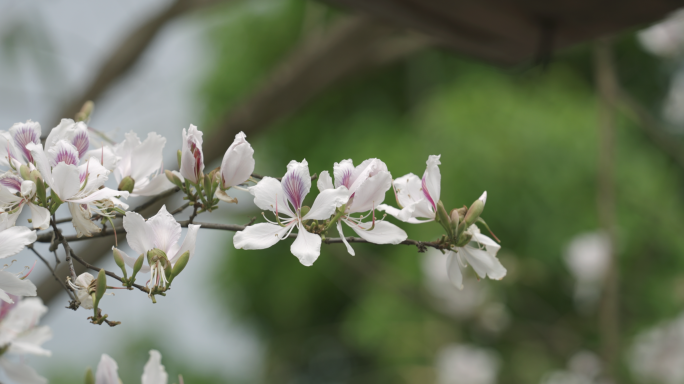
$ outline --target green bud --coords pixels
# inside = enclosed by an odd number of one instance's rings
[[[168,180],[174,184],[175,185],[182,189],[183,188],[183,184],[179,177],[169,170],[165,170],[165,174]]]
[[[127,191],[131,194],[133,190],[135,185],[135,180],[129,176],[125,176],[121,181],[118,187],[119,192],[120,191]]]
[[[117,265],[121,269],[125,279],[126,277],[127,279],[127,274],[124,261],[120,251],[116,248],[112,248],[114,259]]]
[[[46,189],[44,181],[40,178],[37,178],[35,182],[36,186],[36,194],[40,202],[46,205],[47,203]]]
[[[91,368],[88,368],[86,372],[85,379],[85,384],[95,384],[95,379],[92,371]]]
[[[24,165],[22,164],[19,169],[22,179],[26,180],[30,180],[30,171],[27,165]]]
[[[147,256],[148,262],[150,266],[159,260],[168,260],[167,255],[161,250],[157,248],[155,248],[147,252]]]
[[[179,170],[181,167],[181,161],[182,155],[182,151],[179,149],[177,152],[177,158]]]
[[[189,260],[190,256],[189,251],[187,251],[181,255],[176,263],[173,267],[171,275],[171,279],[175,278],[175,277],[181,273],[186,266]]]
[[[129,278],[129,284],[133,283],[135,279],[135,277],[142,267],[144,260],[144,256],[142,253],[138,258],[134,264],[133,271],[131,278],[130,280]]]
[[[466,214],[464,221],[468,227],[477,221],[477,220],[483,212],[486,200],[486,191],[482,196],[471,205]]]
[[[450,217],[450,226],[451,230],[455,238],[458,234],[458,228],[460,217],[459,213],[457,209],[453,209],[451,212]]]
[[[473,235],[467,232],[464,232],[460,234],[456,245],[460,247],[467,245],[471,240]]]
[[[81,109],[75,116],[75,121],[79,122],[82,121],[88,121],[92,113],[94,108],[94,102],[89,100],[85,102]]]
[[[105,292],[107,288],[106,285],[106,275],[104,269],[100,269],[99,273],[98,274],[96,286],[95,301],[94,305],[96,309],[97,307],[99,302],[104,295]]]
[[[301,215],[302,217],[309,213],[310,209],[310,207],[308,206],[303,206],[301,209]]]

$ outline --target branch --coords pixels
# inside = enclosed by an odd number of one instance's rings
[[[38,252],[34,249],[33,244],[31,244],[27,246],[47,267],[56,280],[58,281],[67,293],[71,301],[76,301],[76,299],[73,295],[71,291],[67,286],[57,275],[55,271],[51,266],[47,260]]]
[[[87,268],[98,272],[103,269],[90,264],[76,255],[71,249],[70,251],[71,257],[80,263]],[[123,283],[123,281],[121,277],[112,272],[105,270],[105,274],[116,279],[117,280]],[[149,293],[149,291],[146,287],[136,284],[132,284],[132,286],[146,293]]]
[[[53,236],[61,243],[64,248],[67,262],[69,266],[69,269],[72,281],[76,281],[77,276],[71,258],[71,250],[67,240],[61,233],[57,227],[54,218],[54,214],[51,220],[51,224],[54,230],[50,234],[50,242],[52,242]]]

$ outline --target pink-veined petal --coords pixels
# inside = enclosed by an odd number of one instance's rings
[[[127,233],[127,238],[129,246],[135,251],[137,255],[144,254],[155,247],[154,239],[155,235],[151,227],[147,224],[142,216],[137,213],[129,211],[126,214],[123,219],[123,226]]]
[[[294,160],[290,161],[287,167],[287,171],[281,182],[282,188],[287,199],[293,206],[295,211],[300,209],[302,207],[304,199],[309,192],[311,187],[311,179],[307,161],[304,159],[301,163]]]
[[[298,224],[298,232],[297,237],[292,244],[290,249],[292,254],[297,257],[304,266],[310,266],[313,264],[320,254],[320,249],[322,241],[320,235],[307,232],[303,225]]]
[[[0,259],[15,255],[21,251],[26,246],[36,241],[37,237],[36,232],[29,229],[29,228],[21,226],[17,226],[8,228],[0,232],[0,255]]]
[[[346,187],[342,186],[335,189],[328,189],[321,192],[319,194],[316,198],[310,210],[302,219],[305,220],[309,219],[320,220],[324,220],[330,218],[330,216],[334,214],[336,209],[337,208],[345,204],[349,199],[349,192]]]
[[[161,355],[158,351],[154,350],[150,350],[150,357],[144,368],[143,374],[141,380],[143,384],[168,384],[168,375],[165,370],[165,367],[161,363]]]
[[[96,380],[95,384],[118,384],[120,383],[118,375],[118,366],[115,360],[106,354],[103,354],[97,368],[95,381]]]
[[[428,161],[426,162],[427,166],[423,178],[425,180],[425,184],[427,188],[427,192],[433,201],[435,205],[440,201],[441,185],[441,175],[439,167],[440,163],[441,165],[440,158],[441,155],[430,155]]]
[[[0,206],[6,206],[8,207],[14,205],[23,199],[22,198],[14,194],[4,185],[0,184]]]
[[[336,188],[343,185],[349,189],[352,184],[352,175],[354,171],[354,167],[352,159],[346,159],[339,162],[334,163],[333,169],[334,181],[334,187]]]
[[[333,182],[331,177],[328,171],[322,171],[318,177],[317,186],[319,190],[319,192],[321,192],[328,189],[334,189]]]
[[[242,231],[236,233],[233,238],[234,247],[237,249],[254,250],[269,248],[275,244],[287,233],[290,228],[288,226],[282,227],[276,224],[264,223],[259,223],[247,227]]]
[[[239,185],[250,178],[255,166],[255,162],[253,157],[254,151],[250,144],[246,140],[246,136],[242,131],[235,136],[235,140],[228,149],[225,154],[222,161],[220,171],[224,188]]]
[[[180,173],[187,179],[194,183],[198,183],[198,178],[204,167],[202,147],[203,139],[202,140],[203,133],[198,130],[196,126],[191,124],[188,130],[183,129],[182,136],[183,140],[181,152],[181,162]]]
[[[45,182],[47,182],[50,187],[53,187],[54,183],[54,179],[52,175],[51,167],[50,162],[48,158],[43,149],[42,145],[33,143],[29,143],[26,147],[30,152],[35,162],[36,166],[42,177]]]
[[[398,244],[407,239],[407,235],[405,231],[397,226],[386,221],[376,221],[374,227],[372,222],[366,222],[358,224],[350,221],[345,221],[360,237],[372,243],[379,244]],[[372,227],[372,230],[368,230]]]

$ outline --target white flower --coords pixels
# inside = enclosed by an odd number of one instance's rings
[[[344,214],[337,223],[337,229],[350,255],[355,255],[354,249],[347,242],[343,232],[341,223],[343,222],[350,227],[361,237],[370,242],[378,244],[397,244],[407,239],[405,231],[393,224],[382,220],[376,221],[374,211],[383,200],[392,183],[392,179],[385,163],[377,159],[368,159],[355,168],[352,161],[348,159],[334,164],[334,172],[335,181],[334,186],[328,171],[323,171],[317,183],[318,188],[321,192],[343,186],[347,188],[350,194],[350,198],[345,209]],[[368,212],[373,211],[366,216],[352,217],[351,214]],[[363,222],[363,219],[372,214],[372,222]]]
[[[226,152],[222,161],[220,170],[221,180],[220,179],[221,187],[215,194],[221,200],[231,203],[237,202],[237,200],[227,195],[224,191],[225,190],[243,183],[250,178],[255,166],[255,162],[253,157],[254,151],[250,144],[246,140],[246,136],[242,131],[235,136],[235,139]]]
[[[36,184],[30,180],[24,180],[20,177],[9,171],[0,176],[0,211],[4,210],[9,213],[8,219],[11,225],[14,225],[20,213],[22,212],[24,205],[28,205],[32,215],[32,223],[34,228],[39,229],[47,229],[50,221],[50,213],[48,209],[38,206],[32,202],[36,194]],[[15,195],[20,192],[20,196]]]
[[[120,158],[114,172],[117,183],[121,182],[123,178],[128,177],[132,178],[135,184],[131,196],[152,196],[174,187],[161,170],[163,166],[163,149],[166,143],[165,138],[153,132],[148,134],[147,138],[142,143],[134,132],[130,132],[125,135],[126,139],[115,147],[114,152],[116,156]]]
[[[490,351],[473,346],[461,344],[463,345],[451,345],[441,350],[438,356],[436,365],[437,381],[438,384],[495,384],[500,364],[498,358]]]
[[[611,253],[611,247],[609,239],[604,233],[598,232],[580,234],[574,237],[569,244],[564,256],[565,262],[576,281],[574,299],[581,310],[590,310],[596,304],[600,298],[604,278],[609,268]]]
[[[0,213],[0,259],[12,256],[20,252],[26,246],[36,241],[37,237],[36,232],[22,226],[17,227],[13,226],[8,226],[9,222],[7,213]],[[20,296],[36,296],[36,287],[31,281],[25,278],[21,278],[17,275],[6,271],[3,268],[0,272],[0,300],[7,302],[12,303],[13,301],[8,294]]]
[[[179,244],[181,233],[181,226],[166,209],[163,205],[158,213],[146,221],[140,214],[133,212],[127,212],[123,220],[123,226],[127,233],[128,245],[139,255],[146,255],[148,251],[156,248],[164,252],[172,266],[177,262],[181,255],[187,251],[190,257],[194,256],[196,239],[200,225],[190,224],[183,243]],[[147,288],[151,288],[166,285],[166,279],[162,264],[158,260],[153,266],[143,266],[140,271],[144,273],[150,271],[152,275]],[[132,258],[124,252],[119,250],[125,262],[129,267],[133,268],[137,258]]]
[[[32,143],[40,145],[41,128],[39,123],[29,120],[25,123],[15,123],[9,130],[9,134],[12,140],[12,143],[15,149],[10,155],[21,164],[25,164],[28,162],[33,162],[33,157],[30,151],[27,147],[27,145]],[[4,149],[9,150],[9,146]],[[4,152],[2,156],[6,155]]]
[[[395,179],[393,184],[395,192],[395,196],[400,209],[383,204],[377,208],[382,210],[402,221],[413,223],[419,223],[431,221],[435,219],[437,208],[437,204],[440,200],[441,179],[441,175],[439,167],[440,163],[440,155],[431,155],[427,162],[427,166],[422,179],[411,173]],[[417,218],[424,218],[422,221]]]
[[[75,282],[68,281],[68,282],[72,289],[76,291],[76,295],[79,301],[81,306],[86,309],[93,309],[94,304],[93,299],[91,295],[95,291],[96,285],[96,281],[93,275],[87,272],[84,272],[78,276]]]
[[[180,174],[191,182],[197,184],[204,168],[204,162],[202,148],[203,139],[202,141],[203,133],[197,129],[196,125],[190,125],[190,126],[187,132],[183,128],[182,136],[183,142],[182,142]]]
[[[275,212],[276,220],[249,226],[244,230],[236,233],[233,238],[234,246],[238,249],[264,249],[270,247],[288,236],[294,228],[298,227],[298,234],[291,246],[291,251],[300,261],[304,266],[311,266],[320,254],[321,239],[320,235],[307,232],[302,223],[305,220],[324,220],[330,218],[337,208],[346,203],[349,198],[349,191],[343,186],[333,189],[324,190],[317,196],[309,212],[302,217],[301,210],[303,202],[311,187],[311,180],[308,165],[305,159],[300,163],[293,160],[288,164],[286,173],[281,182],[274,178],[268,177],[263,178],[257,185],[249,188],[249,192],[255,197],[253,202],[261,209]],[[285,214],[286,218],[280,218],[279,213]]]
[[[62,119],[59,125],[53,128],[46,139],[44,150],[49,151],[61,141],[64,141],[72,145],[76,148],[78,156],[78,160],[82,159],[88,150],[90,142],[87,125],[83,122],[75,122],[71,119]]]
[[[677,318],[661,324],[645,331],[636,336],[630,354],[629,367],[642,381],[666,384],[679,384],[684,382],[684,313]]]
[[[155,350],[150,350],[150,357],[147,363],[145,364],[143,374],[141,380],[143,384],[168,384],[168,375],[166,372],[165,368],[161,363],[161,354]],[[118,368],[117,364],[110,356],[103,354],[97,368],[95,384],[120,384],[120,380],[118,376]]]
[[[447,251],[447,272],[452,283],[459,289],[463,289],[463,277],[461,269],[466,267],[468,263],[472,266],[475,271],[480,278],[484,278],[487,276],[492,279],[500,280],[505,276],[507,272],[496,256],[501,246],[487,236],[481,234],[479,228],[475,225],[471,225],[466,232],[472,236],[470,243],[465,246],[456,248],[456,251]]]
[[[0,355],[0,367],[13,382],[31,384],[48,383],[46,379],[37,374],[32,368],[25,363],[23,356],[28,354],[50,356],[50,351],[44,349],[40,346],[52,337],[50,329],[45,326],[37,326],[38,320],[47,312],[47,308],[38,297],[19,300],[16,304],[0,303],[0,350],[7,348],[5,353],[9,355],[18,355],[22,358],[18,361],[7,359],[4,353]]]

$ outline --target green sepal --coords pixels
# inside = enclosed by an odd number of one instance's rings
[[[190,255],[189,251],[186,251],[180,256],[178,260],[173,267],[169,281],[170,282],[183,271],[189,261]]]
[[[91,368],[88,368],[86,372],[85,379],[85,384],[95,384],[95,378],[94,376]]]
[[[104,269],[100,269],[97,279],[95,296],[94,305],[96,307],[98,306],[99,302],[104,295],[106,291],[107,287],[106,274]]]

